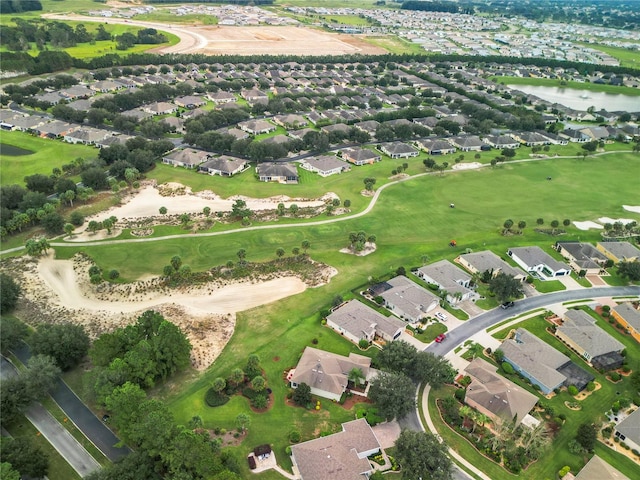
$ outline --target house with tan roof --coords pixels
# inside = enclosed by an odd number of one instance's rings
[[[393,159],[406,158],[416,157],[419,155],[419,151],[411,145],[401,142],[389,142],[381,145],[380,150],[391,158]]]
[[[239,128],[251,134],[256,135],[272,132],[272,131],[276,130],[276,126],[264,120],[246,120],[248,121],[239,122],[238,125]]]
[[[630,480],[628,477],[603,460],[598,455],[594,455],[573,479],[576,480]]]
[[[562,325],[556,329],[556,336],[568,345],[598,370],[609,370],[621,367],[625,358],[620,354],[624,348],[623,344],[596,325],[596,320],[583,310],[570,309],[565,313]]]
[[[366,420],[362,418],[341,424],[343,431],[291,446],[291,455],[294,475],[302,480],[365,480],[372,473],[373,468],[367,457],[379,452],[381,447],[379,442]]]
[[[247,161],[243,159],[223,155],[219,157],[212,158],[198,166],[198,171],[212,175],[217,175],[230,177],[242,171],[247,166]]]
[[[619,263],[621,261],[629,262],[636,261],[640,261],[640,249],[639,249],[629,242],[624,241],[614,242],[599,242],[596,244],[596,248],[615,263]]]
[[[423,139],[416,142],[419,147],[423,150],[429,154],[434,155],[441,155],[454,153],[456,152],[456,148],[444,139]]]
[[[464,267],[468,271],[473,274],[482,274],[485,272],[490,272],[492,278],[501,273],[509,275],[522,282],[526,279],[527,274],[519,268],[511,266],[492,251],[486,250],[485,251],[475,252],[461,255],[454,260]]]
[[[354,299],[347,302],[334,309],[327,317],[327,325],[351,341],[356,344],[361,340],[366,340],[372,342],[377,336],[387,341],[393,341],[400,337],[405,328],[405,323],[393,316],[387,317],[370,307],[359,301]]]
[[[380,296],[384,302],[384,306],[390,310],[393,314],[412,323],[418,322],[430,312],[439,306],[439,297],[404,276],[400,275],[385,282],[378,283],[369,289],[371,294],[375,296]]]
[[[321,156],[305,158],[300,164],[303,169],[316,173],[323,177],[325,177],[351,170],[349,164],[331,155],[323,155]]]
[[[355,147],[353,148],[346,148],[342,150],[342,158],[355,165],[360,166],[367,164],[372,164],[381,160],[381,155],[371,150],[366,148]]]
[[[497,368],[493,365],[481,358],[476,358],[463,370],[472,379],[466,390],[465,403],[499,423],[515,421],[516,426],[522,422],[539,400],[537,396],[518,386],[497,373]]]
[[[623,326],[636,341],[640,342],[640,311],[632,303],[626,302],[628,303],[623,303],[611,309],[611,314],[617,322]]]
[[[299,178],[296,166],[293,164],[277,162],[262,162],[255,168],[260,181],[269,182],[276,182],[288,184],[292,184],[297,183]]]
[[[363,376],[361,385],[366,384],[377,375],[377,370],[371,368],[371,358],[353,353],[347,357],[307,346],[294,370],[288,376],[292,388],[296,388],[303,382],[311,388],[311,394],[337,401],[348,388],[349,374],[354,369],[359,369]]]
[[[174,150],[164,156],[162,162],[165,164],[171,165],[175,167],[179,166],[191,169],[195,168],[210,158],[211,154],[205,151],[197,150],[190,148]]]
[[[453,305],[463,301],[471,299],[475,294],[471,287],[471,275],[456,266],[447,260],[443,260],[418,268],[414,273],[420,278],[428,283],[437,285],[439,289],[447,292],[447,301]]]

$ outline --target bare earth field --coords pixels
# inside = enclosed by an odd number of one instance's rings
[[[47,14],[42,16],[51,19],[133,25],[167,31],[179,37],[181,41],[176,45],[149,50],[153,53],[203,53],[213,55],[247,55],[262,54],[279,55],[283,54],[306,55],[381,54],[388,53],[383,48],[372,45],[357,36],[324,32],[313,28],[285,26],[176,26],[155,22],[138,21],[134,19],[128,20],[117,18],[102,18],[72,14],[68,15]]]

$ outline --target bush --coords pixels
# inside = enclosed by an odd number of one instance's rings
[[[502,362],[501,366],[504,372],[508,374],[513,374],[514,372],[512,365],[507,362]]]
[[[464,388],[458,388],[455,392],[455,398],[461,402],[464,402],[466,391]]]
[[[621,377],[619,373],[617,372],[610,372],[609,375],[608,375],[611,380],[615,382],[619,381]]]
[[[573,396],[577,395],[579,393],[577,387],[574,385],[570,385],[567,390],[568,390],[568,393]]]
[[[84,223],[85,219],[83,215],[79,212],[75,211],[71,213],[70,218],[70,223],[74,225],[75,226],[82,226]]]
[[[109,272],[109,279],[114,280],[118,278],[119,276],[119,271],[114,269]]]
[[[629,366],[628,365],[624,365],[622,368],[623,373],[629,373],[631,370]]]
[[[612,308],[608,305],[603,305],[602,308],[603,312],[609,312],[611,309]]]
[[[216,392],[213,388],[209,388],[205,395],[205,401],[207,405],[211,407],[215,407],[220,406],[225,404],[229,401],[229,397],[223,393]]]
[[[285,453],[288,455],[291,455],[291,447],[289,446],[288,445],[285,449]]]
[[[563,477],[568,473],[569,473],[571,469],[570,466],[563,466],[558,472],[558,476],[562,478]]]
[[[301,438],[301,433],[297,430],[293,430],[289,432],[289,441],[292,443],[296,443],[300,442]]]
[[[591,381],[587,384],[586,389],[587,387],[587,391],[591,392],[595,390],[595,383],[592,381]]]
[[[605,318],[609,318],[611,314],[607,311],[603,311],[602,313],[602,317]]]
[[[262,394],[258,394],[251,400],[251,404],[254,408],[259,409],[264,409],[267,407],[268,403],[268,399],[266,395]]]
[[[369,347],[369,341],[365,339],[361,339],[358,344],[361,349],[365,349]]]

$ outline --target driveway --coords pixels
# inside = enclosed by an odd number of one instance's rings
[[[112,461],[116,461],[130,453],[129,447],[116,447],[115,445],[120,442],[119,438],[97,417],[91,411],[59,377],[56,387],[51,396],[68,417],[99,450],[108,458]],[[26,364],[31,355],[28,346],[23,343],[21,347],[12,351],[21,361]]]
[[[96,470],[100,469],[100,465],[74,437],[43,407],[38,403],[33,403],[24,413],[25,416],[34,426],[50,443],[81,477],[85,477]],[[1,365],[0,370],[2,379],[17,375],[17,370],[5,357],[1,357]]]
[[[401,427],[397,421],[387,422],[381,423],[371,428],[372,429],[382,448],[385,449],[393,447],[395,444],[395,442],[399,436],[401,431]]]

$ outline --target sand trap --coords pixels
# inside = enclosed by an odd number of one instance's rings
[[[454,164],[452,167],[453,170],[460,170],[475,169],[480,168],[484,165],[478,162],[471,162],[469,163],[462,163]]]
[[[582,222],[574,221],[573,224],[580,230],[598,229],[602,229],[605,228],[601,225],[592,221],[586,221]]]
[[[234,196],[227,199],[223,199],[211,191],[205,191],[194,194],[189,189],[178,184],[171,184],[176,189],[183,188],[182,194],[167,196],[161,195],[159,189],[151,185],[144,186],[125,203],[92,217],[91,220],[101,221],[111,216],[115,216],[118,220],[158,216],[160,207],[167,207],[167,214],[172,215],[186,213],[201,213],[204,207],[210,207],[212,212],[221,211],[227,212],[232,210],[233,203],[238,199],[246,201],[248,208],[252,210],[274,210],[278,203],[283,203],[287,208],[294,203],[301,207],[317,207],[326,204],[324,199],[311,200],[303,199],[294,199],[284,196],[273,197],[265,199],[256,199],[240,196]],[[325,196],[336,196],[330,193]]]
[[[640,206],[633,206],[623,205],[623,209],[634,213],[639,213],[640,215]]]
[[[597,219],[599,220],[598,221],[604,224],[609,223],[613,224],[617,222],[627,225],[625,224],[630,223],[636,221],[637,220],[622,218],[614,219],[607,217],[601,217]]]

